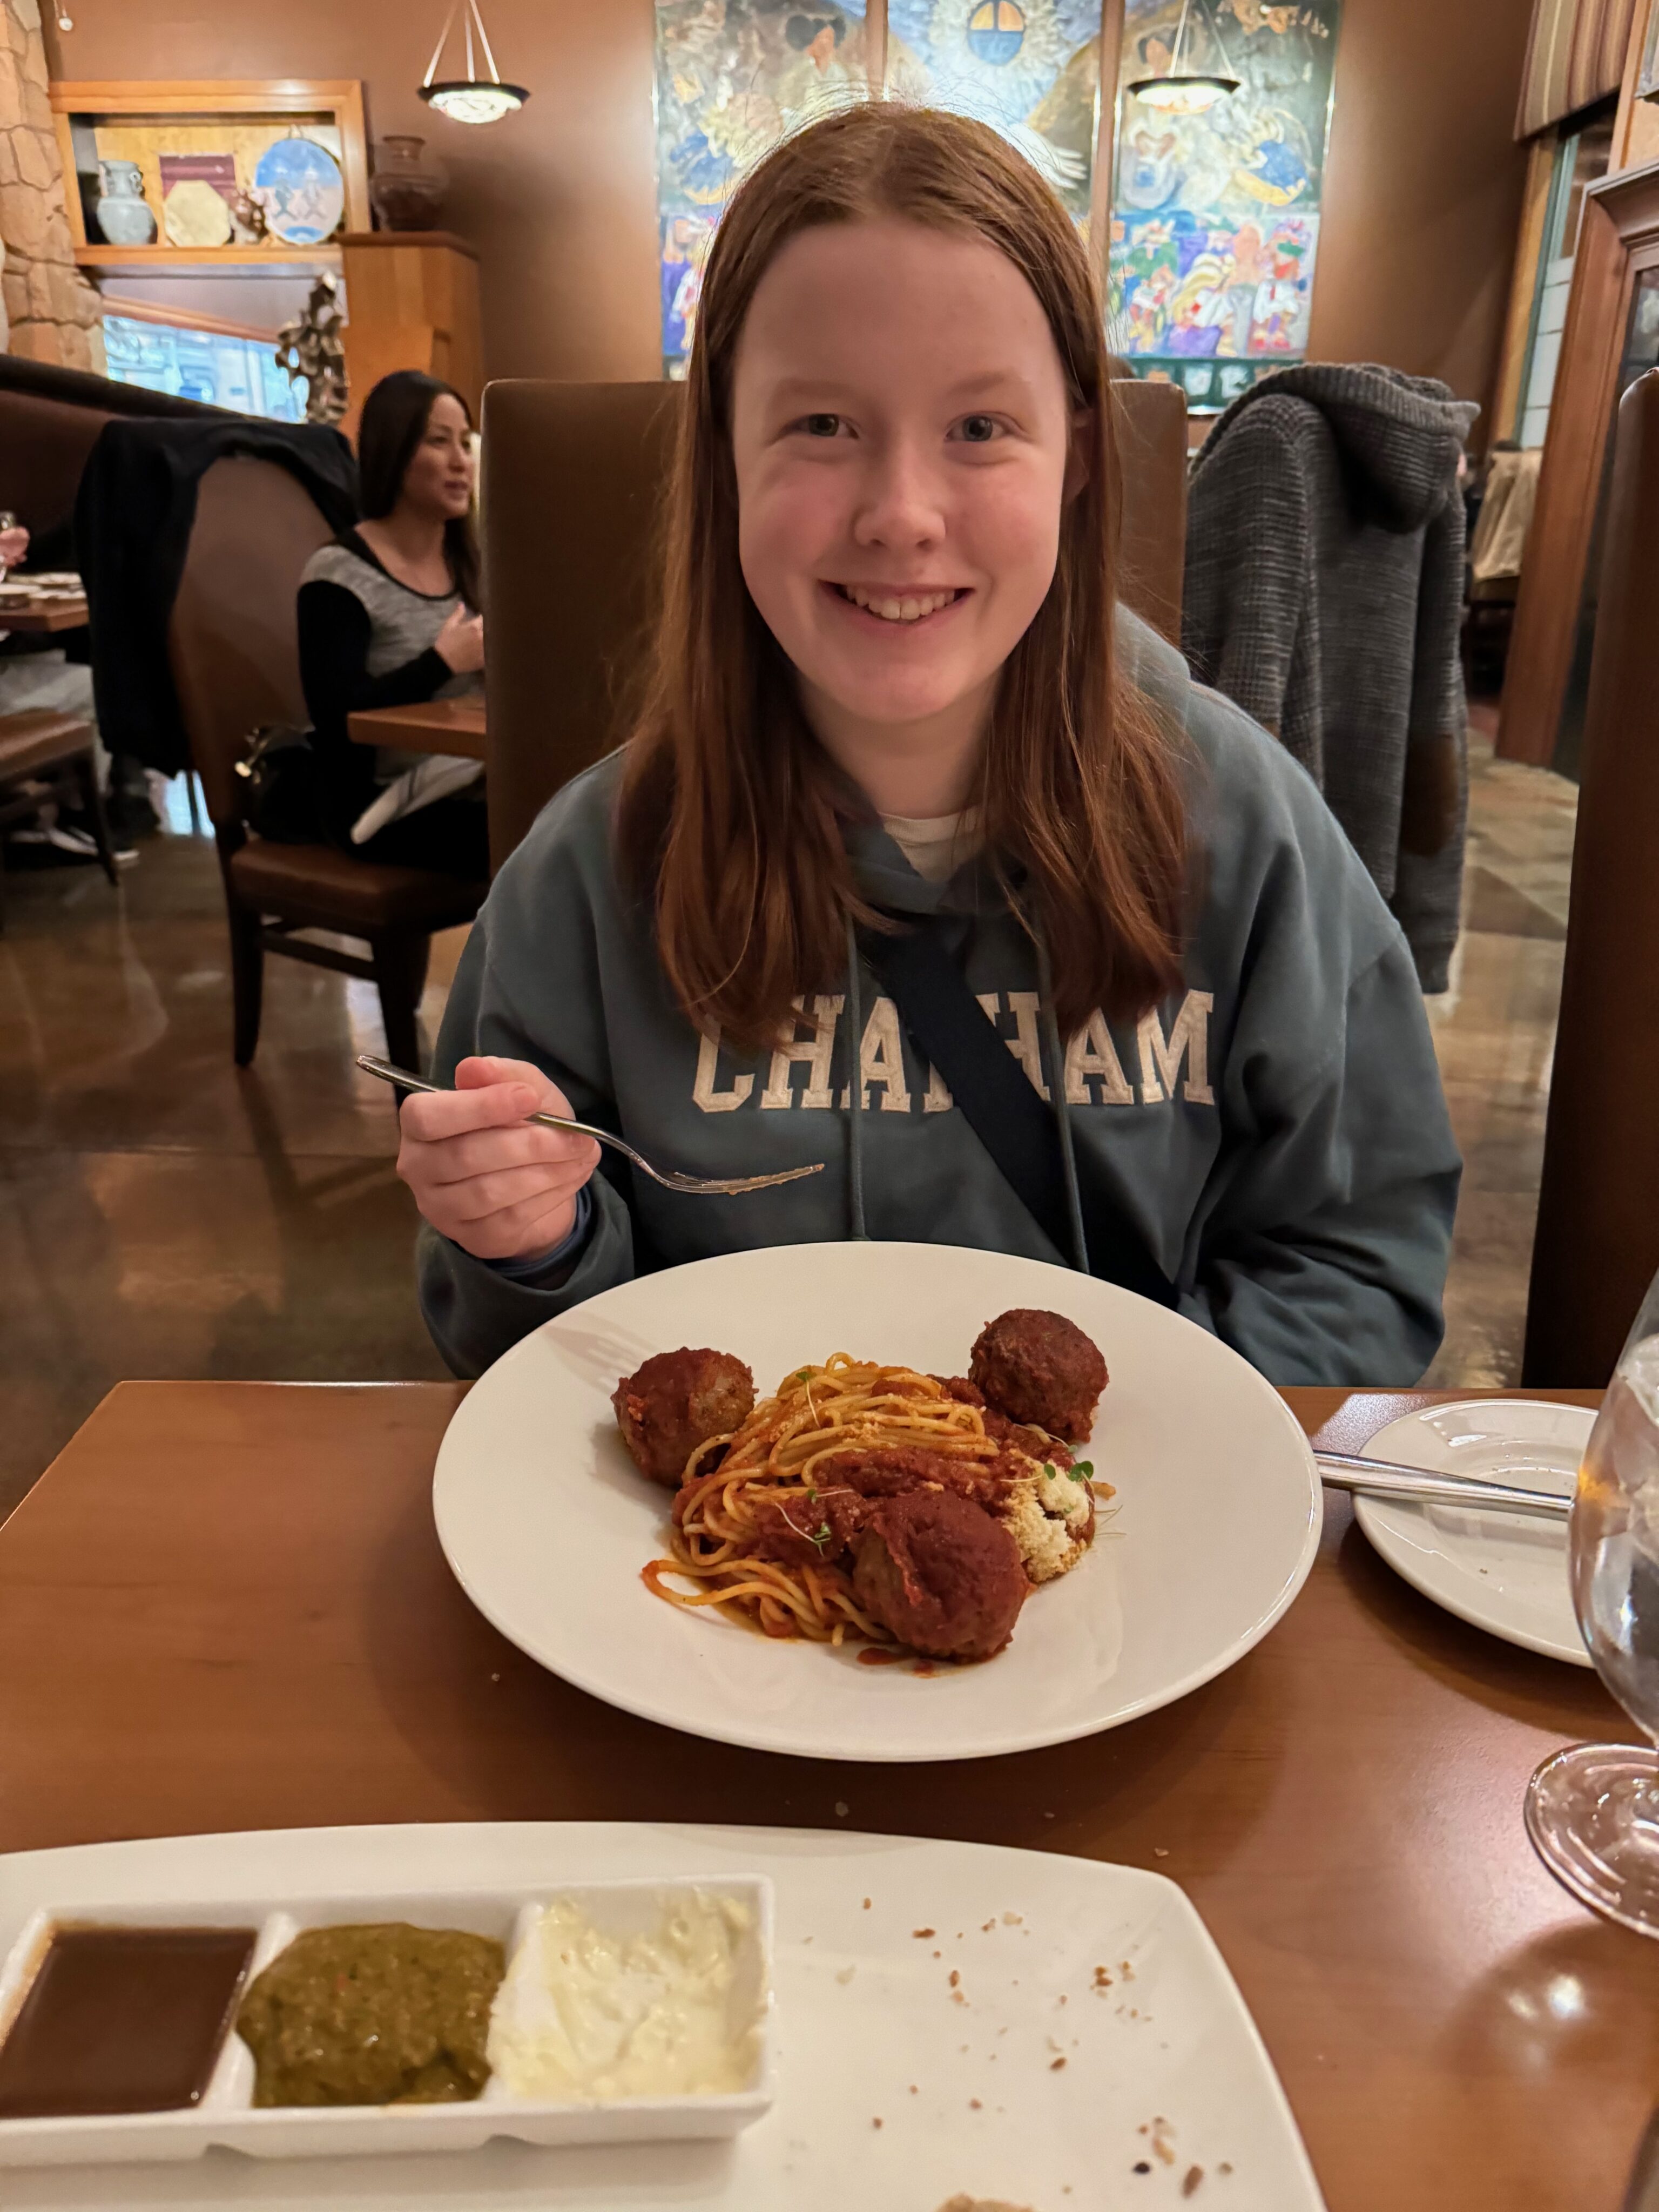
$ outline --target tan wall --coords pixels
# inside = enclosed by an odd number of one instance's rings
[[[88,0],[68,34],[47,27],[53,77],[60,79],[343,77],[364,82],[371,133],[418,131],[450,170],[453,191],[444,221],[480,249],[486,360],[489,374],[583,380],[646,379],[659,374],[652,91],[653,0],[484,0],[485,20],[502,74],[528,85],[534,96],[522,112],[489,127],[469,128],[430,113],[416,94],[447,9],[447,0],[283,0],[280,7],[243,6],[235,0]]]
[[[54,75],[77,78],[307,75],[362,78],[374,133],[421,129],[453,172],[450,222],[480,248],[489,374],[584,379],[648,379],[658,368],[653,152],[651,106],[653,0],[487,0],[486,15],[502,71],[529,84],[534,97],[520,115],[473,131],[428,115],[414,94],[445,11],[441,0],[285,0],[281,9],[183,7],[180,0],[126,0],[78,10],[73,33],[52,33]],[[1313,334],[1315,350],[1328,359],[1373,359],[1448,379],[1462,395],[1486,401],[1492,381],[1514,246],[1523,164],[1510,139],[1530,0],[1346,0]]]
[[[1321,248],[1313,305],[1310,351],[1317,358],[1375,362],[1446,380],[1459,395],[1488,405],[1495,377],[1524,183],[1525,155],[1512,137],[1532,0],[1346,0],[1340,33]]]

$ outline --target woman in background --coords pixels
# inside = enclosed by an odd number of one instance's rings
[[[326,835],[343,849],[369,860],[429,868],[482,883],[489,872],[481,763],[353,744],[346,729],[349,714],[461,696],[482,690],[484,652],[471,505],[475,471],[471,414],[453,388],[418,371],[398,371],[377,383],[364,405],[357,441],[363,520],[307,563],[297,602],[302,684],[312,720]]]

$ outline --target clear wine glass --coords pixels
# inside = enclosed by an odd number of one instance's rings
[[[1578,1480],[1570,1527],[1570,1570],[1575,1613],[1601,1682],[1654,1745],[1659,1745],[1659,1279],[1656,1277],[1628,1338],[1590,1437]],[[1530,1779],[1525,1802],[1526,1826],[1533,1845],[1555,1877],[1591,1909],[1638,1932],[1659,1936],[1659,1749],[1626,1744],[1584,1744],[1547,1759]]]

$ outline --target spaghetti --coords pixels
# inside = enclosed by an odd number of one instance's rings
[[[652,1559],[641,1571],[648,1589],[672,1603],[690,1608],[712,1607],[774,1638],[839,1644],[849,1636],[890,1644],[892,1634],[860,1604],[823,1499],[835,1488],[835,1458],[852,1452],[921,1449],[935,1459],[961,1462],[964,1476],[1007,1462],[1009,1449],[989,1434],[980,1407],[957,1400],[936,1379],[908,1368],[875,1364],[838,1352],[823,1364],[797,1370],[731,1434],[709,1437],[691,1453],[675,1499],[670,1535],[671,1557]],[[805,1557],[798,1563],[764,1555],[761,1547],[768,1526],[793,1532]],[[689,1592],[671,1586],[669,1575],[697,1585]],[[1014,1459],[1035,1474],[1037,1464],[1018,1453]]]

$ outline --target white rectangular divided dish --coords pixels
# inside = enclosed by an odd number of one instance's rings
[[[776,1888],[773,1966],[779,2049],[776,2104],[757,2124],[726,2140],[541,2148],[501,2140],[467,2154],[258,2162],[219,2149],[190,2163],[8,2171],[0,2180],[8,2212],[934,2212],[957,2194],[1049,2212],[1322,2212],[1322,2199],[1286,2101],[1243,2000],[1194,1907],[1175,1884],[1152,1873],[1048,1853],[858,1833],[610,1823],[491,1823],[225,1834],[0,1856],[0,1950],[40,1905],[169,1901],[178,1917],[236,1896],[443,1892],[485,1882],[528,1896],[607,1879],[678,1876],[716,1891],[738,1875],[768,1875]]]
[[[9,2029],[56,1923],[257,1929],[249,1981],[306,1929],[391,1922],[486,1936],[502,1942],[509,1965],[545,1903],[571,1901],[602,1935],[623,1939],[653,1931],[672,1898],[692,1890],[741,1905],[748,1920],[738,1945],[732,2011],[734,2031],[756,2027],[750,2080],[740,2094],[559,2101],[529,2100],[514,2094],[493,2075],[476,2100],[448,2104],[254,2108],[254,2056],[232,2027],[200,2104],[189,2109],[154,2112],[0,2120],[0,2166],[196,2160],[213,2145],[268,2159],[476,2149],[497,2135],[538,2146],[650,2142],[730,2136],[762,2118],[774,2100],[775,2059],[771,2000],[774,1893],[766,1877],[731,1875],[714,1880],[665,1873],[663,1876],[462,1889],[373,1888],[337,1893],[253,1889],[228,1896],[216,1887],[194,1898],[182,1883],[133,1899],[116,1890],[84,1896],[49,1889],[18,1928],[8,1914],[3,1932],[11,1937],[0,1978],[0,2028]]]

